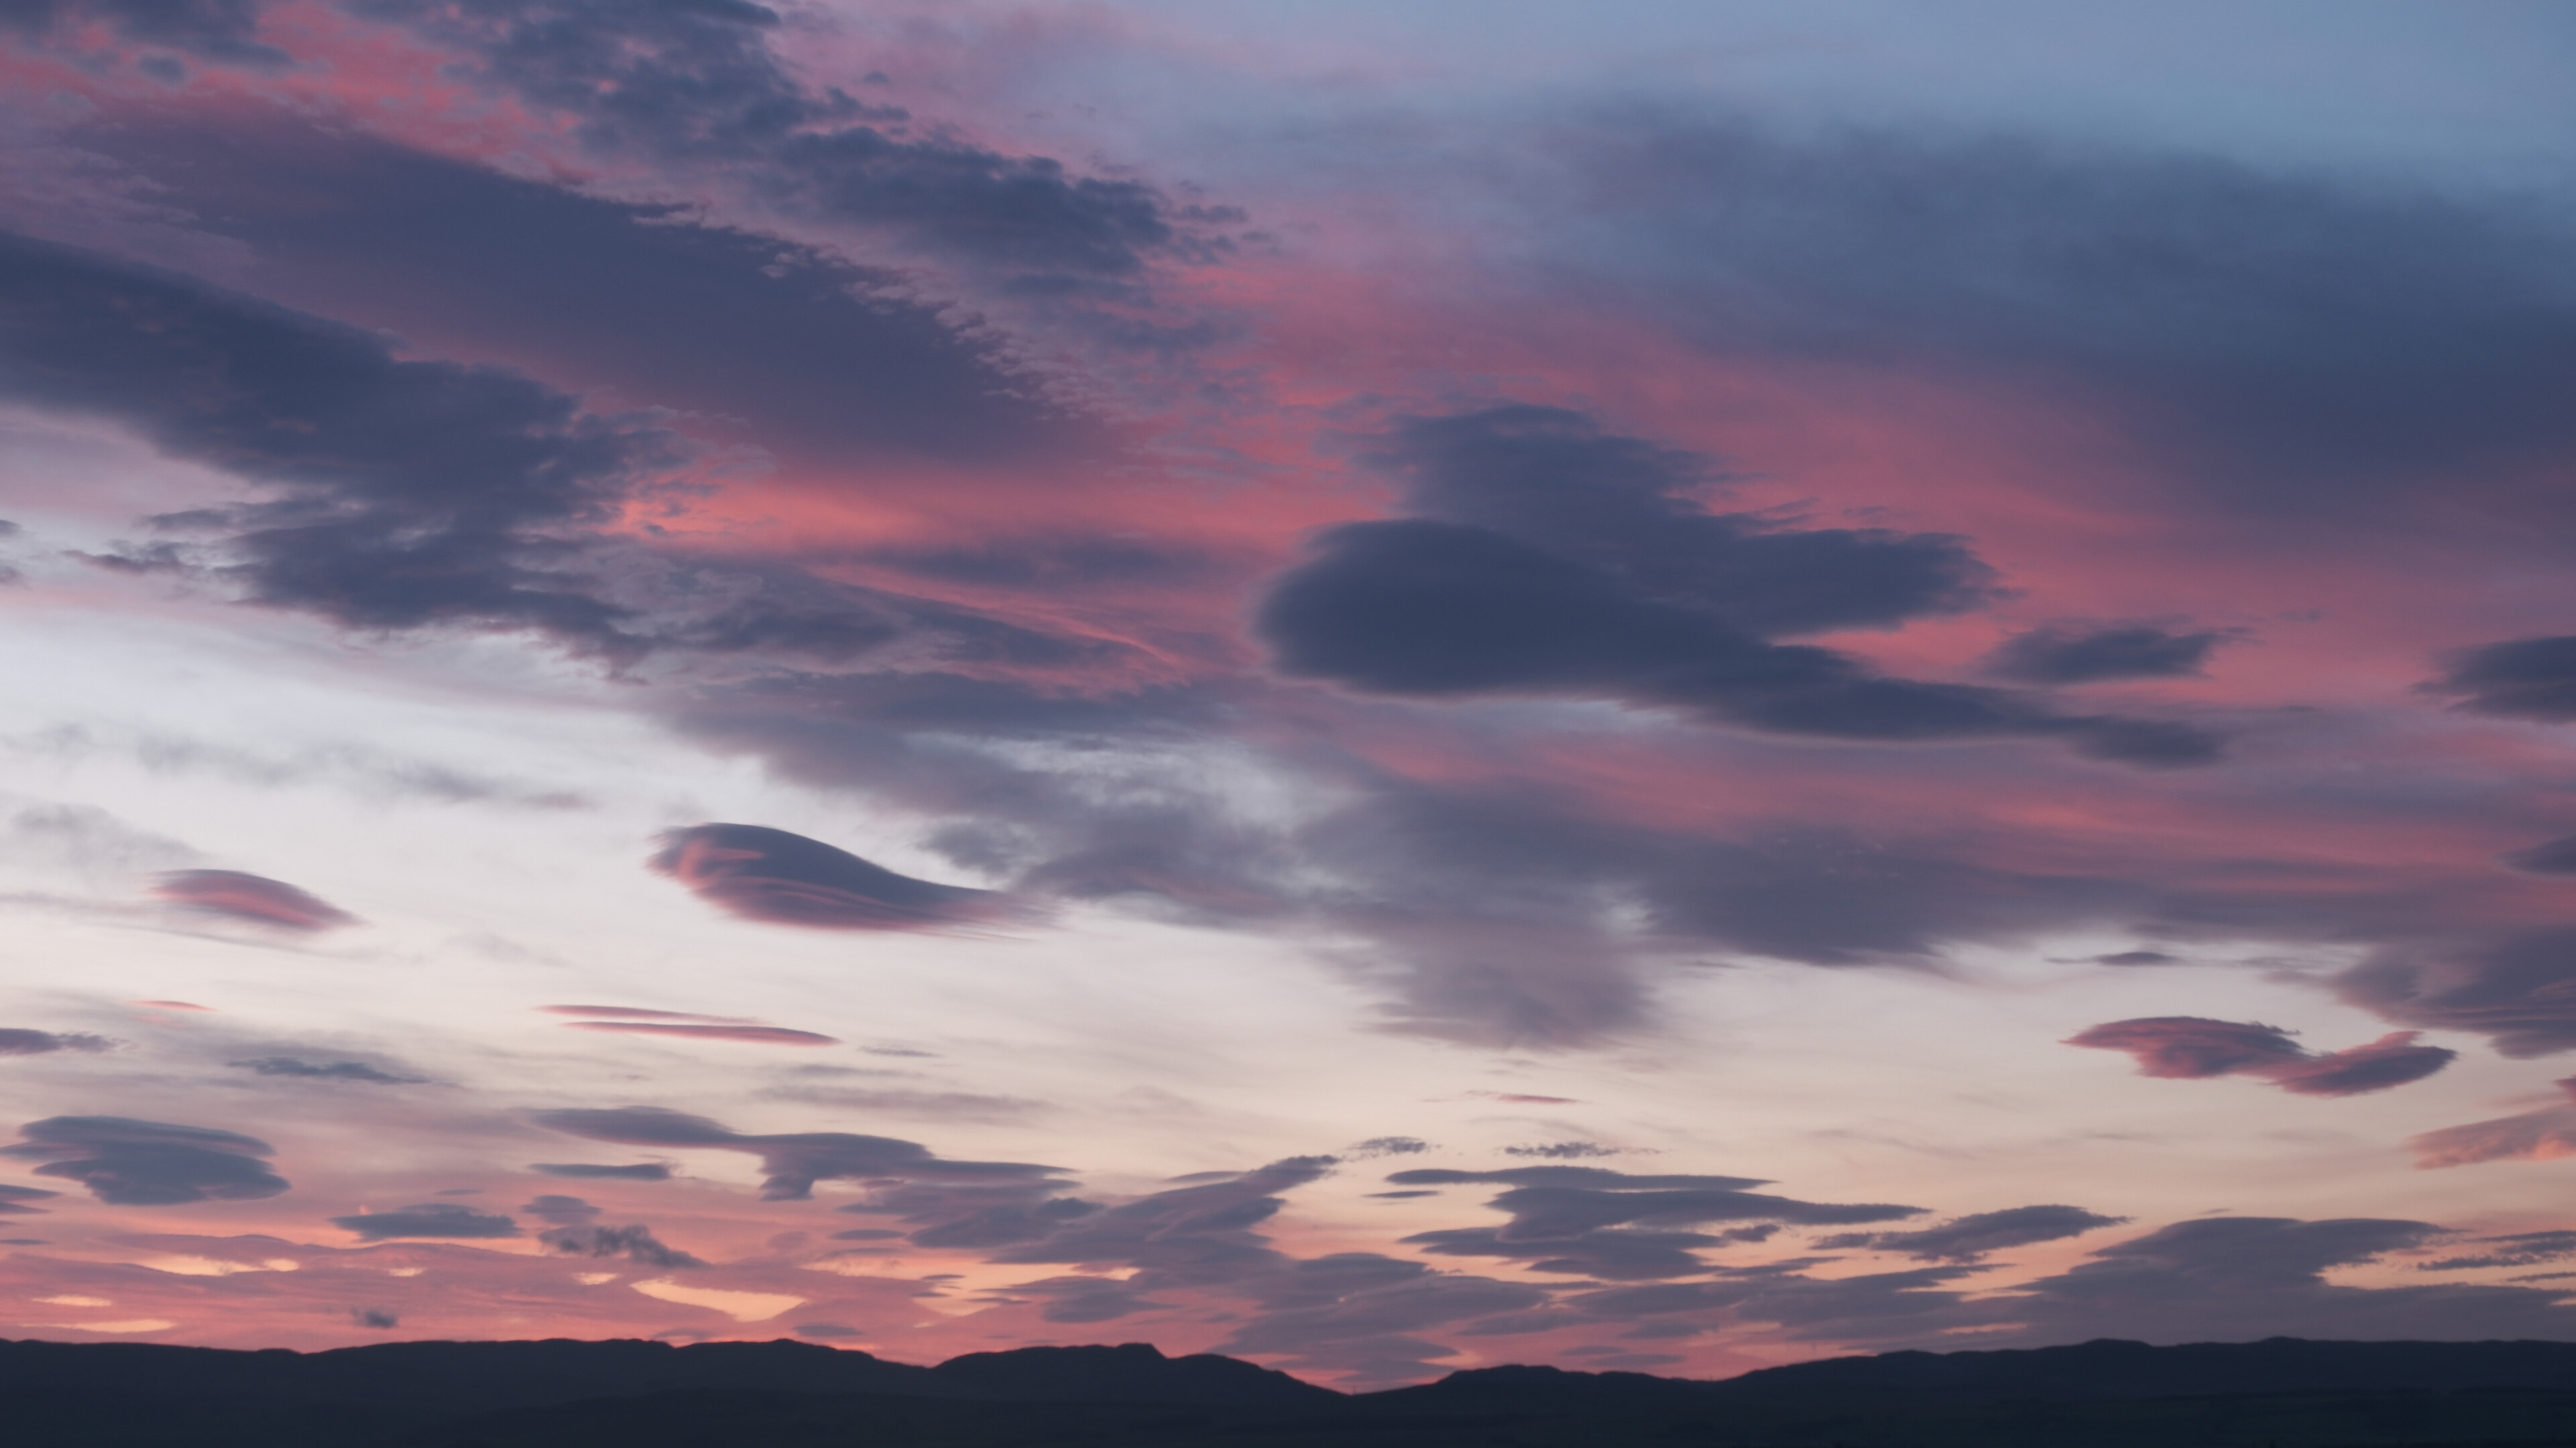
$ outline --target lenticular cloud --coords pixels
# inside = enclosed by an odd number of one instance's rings
[[[653,870],[680,881],[703,899],[739,917],[770,923],[843,930],[927,930],[997,918],[1014,912],[1007,898],[995,892],[940,884],[902,875],[820,841],[768,827],[715,823],[671,831],[650,863]]]
[[[291,884],[245,872],[211,869],[173,871],[160,877],[153,892],[161,897],[190,908],[224,917],[305,932],[314,932],[355,924],[358,918]]]
[[[2141,1075],[2167,1079],[2203,1079],[2225,1075],[2256,1076],[2297,1095],[2348,1096],[2387,1089],[2428,1077],[2446,1067],[2458,1054],[2448,1048],[2415,1045],[2419,1032],[2394,1032],[2366,1045],[2314,1055],[2297,1044],[2288,1030],[2264,1024],[2191,1017],[2133,1018],[2097,1025],[2067,1039],[2067,1045],[2126,1051],[2138,1061]]]

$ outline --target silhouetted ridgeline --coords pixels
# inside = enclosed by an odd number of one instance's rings
[[[2576,1444],[2576,1342],[2348,1343],[2279,1340],[2159,1347],[2111,1340],[2049,1349],[1846,1358],[1777,1368],[1717,1382],[1519,1366],[1459,1372],[1431,1385],[1348,1396],[1222,1356],[1167,1358],[1149,1346],[1042,1348],[974,1354],[928,1368],[798,1342],[670,1344],[636,1341],[383,1344],[318,1353],[0,1341],[0,1430],[11,1442],[78,1448],[998,1448],[1014,1445],[1432,1448],[1557,1448],[1624,1443],[1792,1448],[2318,1448],[2328,1445]]]

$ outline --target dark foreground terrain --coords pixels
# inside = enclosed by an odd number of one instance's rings
[[[312,1354],[0,1340],[0,1440],[52,1448],[834,1448],[1309,1448],[1570,1448],[1621,1444],[1769,1448],[2322,1448],[2416,1445],[2576,1448],[2576,1342],[2354,1343],[2279,1340],[2159,1347],[2116,1341],[2022,1351],[1893,1354],[1793,1365],[1719,1382],[1511,1367],[1461,1372],[1425,1386],[1348,1396],[1221,1356],[1166,1358],[1148,1346],[1022,1349],[919,1367],[796,1342],[671,1345],[640,1341],[387,1344]]]

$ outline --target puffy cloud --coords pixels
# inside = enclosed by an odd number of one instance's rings
[[[1486,1204],[1512,1218],[1501,1228],[1441,1229],[1401,1239],[1433,1254],[1530,1259],[1531,1270],[1630,1280],[1692,1275],[1709,1269],[1694,1250],[1724,1244],[1732,1235],[1675,1230],[1715,1222],[1802,1225],[1854,1224],[1922,1215],[1923,1208],[1885,1204],[1821,1204],[1759,1194],[1744,1189],[1766,1184],[1757,1179],[1691,1175],[1637,1175],[1596,1168],[1551,1166],[1477,1172],[1429,1168],[1395,1173],[1386,1180],[1402,1187],[1494,1182],[1509,1187]]]
[[[317,1063],[290,1056],[271,1056],[229,1063],[238,1068],[250,1070],[261,1075],[313,1080],[358,1082],[372,1084],[426,1084],[427,1078],[397,1074],[357,1061]]]
[[[1990,654],[1984,664],[1991,675],[2028,684],[2060,685],[2133,678],[2189,677],[2198,675],[2213,648],[2241,635],[2235,631],[2176,632],[2150,622],[2093,626],[2070,624],[2047,625],[2012,637]]]
[[[2387,1089],[2419,1080],[2445,1068],[2458,1054],[2447,1048],[2414,1045],[2419,1032],[2394,1032],[2369,1044],[2332,1053],[2310,1054],[2280,1027],[2193,1017],[2153,1017],[2107,1022],[2068,1038],[2066,1044],[2128,1052],[2138,1061],[2140,1075],[2170,1079],[2203,1079],[2225,1075],[2256,1076],[2297,1095],[2346,1096]]]
[[[515,1237],[521,1234],[517,1222],[509,1216],[485,1212],[459,1203],[430,1203],[413,1205],[382,1213],[367,1213],[331,1218],[333,1224],[354,1233],[367,1242],[416,1238],[441,1239],[474,1239]]]
[[[579,1223],[557,1227],[540,1232],[537,1239],[555,1254],[598,1258],[619,1257],[652,1268],[692,1268],[708,1265],[699,1258],[661,1243],[645,1225],[633,1224],[623,1227],[608,1227]]]
[[[829,845],[782,830],[750,825],[704,824],[670,832],[650,865],[720,908],[745,919],[829,929],[927,929],[993,918],[1008,911],[1007,898],[988,891],[938,884],[901,875]]]
[[[1982,606],[1995,595],[1995,575],[1956,535],[1899,533],[1881,529],[1790,529],[1753,513],[1711,513],[1698,497],[1727,480],[1713,459],[1606,432],[1585,413],[1520,404],[1449,416],[1403,418],[1363,457],[1404,483],[1404,511],[1413,517],[1484,530],[1615,572],[1641,596],[1691,605],[1748,634],[1764,637],[1846,628],[1890,626],[1909,618],[1957,613]]]
[[[78,1033],[56,1033],[24,1028],[0,1028],[0,1056],[28,1056],[68,1051],[89,1053],[113,1050],[117,1043],[107,1037]]]
[[[769,1200],[806,1200],[819,1179],[886,1180],[958,1188],[987,1188],[1023,1195],[1042,1195],[1062,1185],[1057,1168],[1021,1163],[946,1160],[914,1142],[833,1131],[760,1135],[738,1133],[710,1119],[660,1108],[631,1107],[607,1109],[566,1109],[535,1112],[533,1119],[545,1128],[588,1139],[634,1145],[739,1151],[759,1155],[768,1175],[763,1194]]]
[[[191,908],[229,917],[300,931],[320,931],[356,923],[356,917],[291,884],[244,872],[208,869],[165,872],[154,885],[154,894]]]
[[[1742,540],[1754,563],[1710,548],[1736,528],[1656,491],[1635,518],[1602,528],[1575,524],[1597,491],[1601,516],[1618,520],[1626,509],[1616,481],[1648,444],[1596,436],[1587,419],[1549,409],[1509,408],[1442,421],[1474,438],[1455,463],[1461,474],[1501,476],[1502,516],[1523,533],[1437,516],[1340,525],[1317,536],[1311,558],[1276,581],[1255,619],[1281,673],[1372,693],[1431,698],[1506,694],[1614,698],[1770,733],[1893,742],[2059,735],[2087,754],[2150,767],[2204,763],[2216,756],[2217,740],[2191,727],[2162,721],[2059,714],[2037,699],[1995,688],[1894,679],[1830,649],[1770,644],[1757,629],[1878,621],[1965,605],[1981,573],[1952,540],[1845,534],[1779,535],[1818,543],[1770,559],[1758,534]],[[1565,433],[1596,446],[1615,445],[1605,485],[1556,476]],[[1891,568],[1918,582],[1881,590],[1880,575]],[[1788,600],[1775,615],[1753,601],[1778,593]],[[1951,581],[1937,588],[1919,580],[1928,568]],[[1465,506],[1451,511],[1481,519],[1489,510]],[[1845,618],[1866,597],[1875,611]]]
[[[2422,687],[2427,692],[2458,696],[2454,708],[2485,715],[2552,722],[2576,719],[2576,635],[2511,640],[2458,651],[2444,657],[2445,673]]]
[[[1905,1232],[1841,1234],[1820,1239],[1815,1245],[1822,1250],[1865,1249],[1898,1253],[1924,1260],[1956,1262],[1974,1261],[1994,1251],[2077,1236],[2103,1227],[2125,1224],[2129,1218],[2102,1215],[2072,1206],[2043,1204],[1969,1214],[1927,1229]]]
[[[173,1205],[211,1200],[244,1200],[274,1196],[289,1189],[290,1183],[259,1159],[274,1153],[268,1143],[231,1131],[110,1116],[58,1116],[29,1123],[20,1129],[25,1142],[0,1149],[0,1155],[45,1161],[34,1173],[79,1181],[99,1200],[116,1205]]]
[[[2576,1155],[2576,1104],[2566,1104],[2486,1121],[2435,1130],[2410,1137],[2407,1144],[2416,1154],[2418,1167],[2439,1168],[2502,1160],[2549,1160]],[[2576,1099],[2576,1077],[2554,1083],[2567,1095]]]

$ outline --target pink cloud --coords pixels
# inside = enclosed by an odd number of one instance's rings
[[[2416,1152],[2418,1168],[2439,1168],[2508,1160],[2541,1161],[2576,1156],[2576,1104],[2563,1104],[2521,1114],[2423,1133],[2408,1139],[2407,1145]],[[2576,1077],[2554,1083],[2571,1098],[2576,1098]]]
[[[2149,1017],[2096,1024],[2065,1041],[2069,1045],[2129,1052],[2138,1062],[2140,1075],[2166,1079],[2204,1079],[2226,1075],[2253,1076],[2298,1095],[2349,1096],[2387,1089],[2427,1077],[2448,1065],[2458,1053],[2446,1048],[2414,1045],[2420,1032],[2394,1032],[2368,1044],[2332,1053],[2312,1054],[2296,1043],[2290,1032],[2276,1026],[2193,1017]]]
[[[209,869],[195,869],[165,873],[154,886],[154,894],[189,908],[231,918],[305,932],[316,932],[356,924],[358,918],[291,884],[244,872]]]
[[[607,1032],[778,1045],[813,1046],[839,1044],[837,1038],[806,1031],[755,1025],[703,1025],[656,1023],[628,1021],[578,1021],[565,1023],[567,1028]]]

